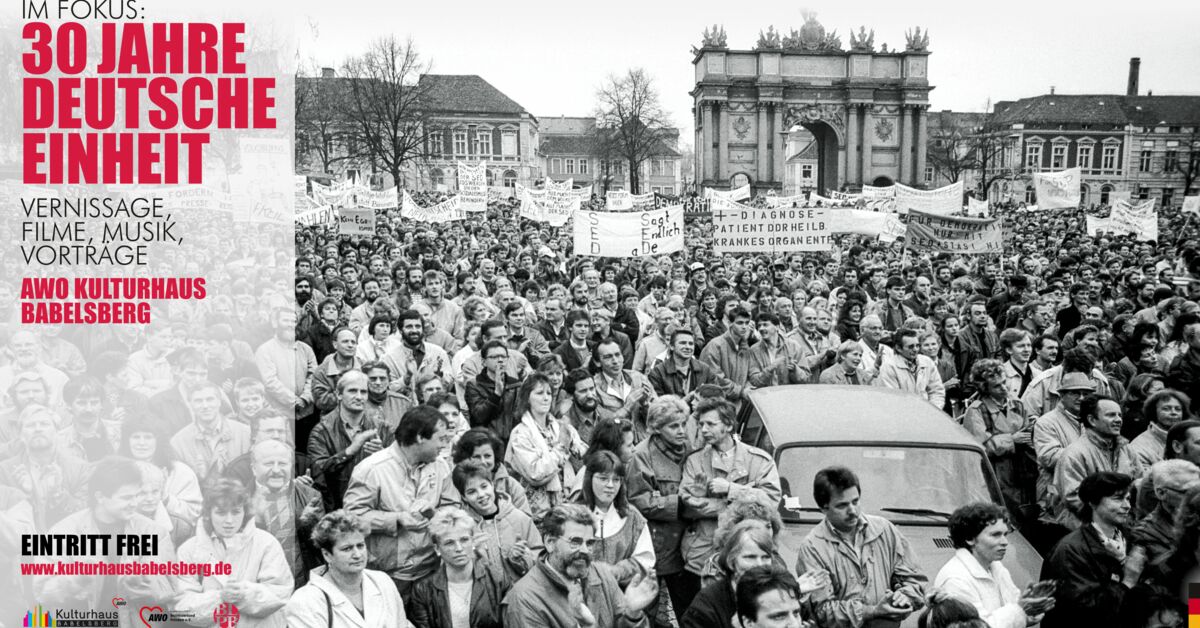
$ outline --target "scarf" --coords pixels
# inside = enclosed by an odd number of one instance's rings
[[[652,438],[663,453],[676,462],[682,461],[687,452],[687,442],[682,443],[678,446],[672,445],[656,434]]]
[[[368,389],[368,399],[370,403],[377,406],[383,404],[386,400],[388,396],[388,390],[386,389],[377,393]]]

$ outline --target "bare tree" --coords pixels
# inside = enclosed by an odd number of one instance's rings
[[[933,137],[933,143],[927,150],[927,160],[936,173],[951,183],[957,182],[969,171],[978,170],[979,162],[974,150],[977,130],[957,121],[944,123]]]
[[[1187,138],[1183,140],[1184,149],[1177,159],[1176,171],[1184,176],[1183,195],[1187,195],[1200,174],[1200,129],[1194,129]]]
[[[432,132],[428,123],[429,113],[425,98],[427,90],[421,87],[420,77],[429,71],[431,65],[422,59],[412,40],[399,41],[392,35],[372,42],[365,53],[347,60],[344,65],[346,109],[352,137],[381,169],[389,173],[398,186],[402,185],[401,174],[408,163],[425,159],[428,152],[428,141]]]
[[[331,173],[334,165],[343,161],[364,157],[360,142],[352,141],[358,135],[348,113],[349,105],[345,78],[298,75],[296,79],[296,124],[297,128],[296,157],[298,164],[304,162],[309,155],[314,155],[323,173]],[[336,150],[339,143],[343,150]]]
[[[629,170],[631,192],[640,193],[639,169],[641,164],[656,153],[669,135],[668,117],[661,105],[657,91],[650,76],[641,68],[629,70],[622,76],[610,75],[605,84],[597,90],[596,133],[596,150],[603,160],[607,156],[617,156],[626,163]]]

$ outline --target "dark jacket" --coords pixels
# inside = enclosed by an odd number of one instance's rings
[[[668,394],[683,397],[705,384],[712,384],[720,386],[729,395],[739,392],[729,380],[719,374],[709,365],[694,358],[691,361],[691,379],[690,384],[676,368],[673,359],[663,360],[652,368],[647,376],[652,386],[659,396]]]
[[[544,320],[537,323],[534,327],[543,337],[547,342],[552,353],[563,343],[567,341],[568,333],[569,329],[564,323],[557,333],[549,322]]]
[[[1195,395],[1200,394],[1200,352],[1188,348],[1183,354],[1176,357],[1167,369],[1166,380],[1167,386],[1183,392],[1194,399],[1199,398]]]
[[[469,422],[472,427],[485,427],[493,431],[503,442],[507,442],[508,437],[518,418],[514,416],[521,381],[504,373],[505,380],[500,396],[495,393],[495,382],[485,368],[476,377],[474,381],[468,383],[465,393],[465,397],[469,413]]]
[[[470,619],[470,628],[499,628],[503,627],[501,603],[512,584],[503,571],[487,562],[476,559],[473,568],[474,582],[471,590]],[[405,603],[408,619],[417,628],[440,628],[452,626],[447,576],[444,565],[431,575],[416,582]]]
[[[1042,628],[1107,625],[1118,613],[1127,590],[1119,581],[1123,571],[1121,562],[1104,549],[1097,529],[1089,523],[1069,533],[1057,544],[1043,564],[1040,580],[1054,579],[1058,581],[1055,607],[1046,614],[1041,624]]]
[[[640,330],[640,324],[635,311],[623,305],[619,304],[615,313],[611,326],[613,330],[625,334],[634,343],[639,338]]]
[[[632,369],[635,350],[629,336],[619,331],[614,327],[610,327],[610,337],[616,340],[621,350],[624,363],[623,369],[628,370]],[[590,343],[594,346],[602,340],[607,340],[598,334],[593,334],[590,338]]]
[[[680,501],[678,490],[682,477],[683,462],[688,452],[687,448],[677,454],[669,450],[657,436],[652,436],[636,446],[627,471],[628,500],[647,519],[656,559],[655,572],[660,576],[667,576],[683,572],[684,562],[681,551],[681,539],[687,526],[680,516]]]
[[[591,359],[586,363],[581,362],[578,355],[568,339],[564,338],[557,348],[553,349],[552,353],[560,356],[563,360],[565,367],[565,372],[580,368],[584,368],[591,371]],[[593,354],[596,343],[590,340],[586,341],[589,356]]]
[[[722,579],[705,586],[696,596],[691,604],[680,618],[680,628],[733,628],[732,621],[737,612],[736,598],[733,589],[727,581]]]
[[[322,416],[318,424],[309,435],[308,452],[314,486],[323,494],[326,510],[331,511],[341,508],[345,491],[348,486],[353,468],[368,455],[363,447],[352,456],[345,456],[345,450],[350,446],[352,439],[343,428],[339,406]],[[362,419],[365,429],[378,430],[378,426],[365,413]]]

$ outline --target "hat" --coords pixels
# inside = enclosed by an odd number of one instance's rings
[[[692,263],[689,267],[689,272],[694,272],[704,270],[706,270],[706,265],[702,262],[697,261]]]
[[[1096,384],[1086,375],[1082,373],[1067,373],[1062,376],[1056,394],[1060,394],[1065,391],[1082,390],[1091,392],[1096,390]]]
[[[539,257],[548,257],[553,258],[557,255],[547,246],[543,246],[539,248],[538,253]]]

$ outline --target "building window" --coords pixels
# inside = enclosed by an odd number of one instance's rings
[[[924,170],[924,183],[932,183],[934,178],[934,168],[927,166]]]
[[[1176,151],[1169,151],[1164,154],[1164,160],[1163,171],[1166,173],[1170,173],[1176,171],[1179,165],[1178,155]]]
[[[575,174],[575,159],[571,158],[567,158],[565,161],[565,174]]]
[[[495,173],[491,170],[486,170],[486,183],[489,188],[495,185]]]
[[[1110,200],[1110,195],[1113,189],[1112,185],[1103,185],[1101,189],[1100,196],[1100,202],[1103,206],[1109,204]]]
[[[1149,172],[1151,167],[1152,151],[1148,150],[1142,150],[1140,153],[1139,163],[1138,172]]]
[[[440,169],[436,168],[430,171],[430,175],[431,183],[435,186],[444,185],[445,181],[444,172]]]
[[[1093,147],[1090,145],[1079,145],[1077,151],[1077,167],[1087,170],[1092,168],[1092,155]]]
[[[1170,208],[1172,204],[1174,192],[1174,188],[1168,188],[1163,188],[1161,198],[1161,203],[1163,208]]]
[[[801,167],[801,179],[813,179],[813,166],[810,164],[802,164]]]
[[[515,188],[517,181],[517,175],[515,171],[511,170],[506,170],[503,175],[503,182],[505,187],[511,188]]]
[[[580,158],[578,161],[578,174],[585,175],[583,174],[588,174],[589,170],[588,159],[586,158]]]
[[[1031,185],[1027,185],[1025,192],[1025,204],[1033,204],[1035,201],[1035,188]]]
[[[475,154],[482,156],[488,156],[492,155],[492,133],[490,129],[484,130],[477,130],[475,134]]]
[[[1107,145],[1103,147],[1101,169],[1110,171],[1112,170],[1116,170],[1118,146],[1112,145]]]
[[[553,158],[551,161],[551,165],[550,172],[556,174],[562,172],[561,159],[559,158]]]
[[[1030,144],[1026,146],[1025,159],[1025,168],[1032,171],[1040,171],[1042,156],[1042,144]]]
[[[1058,170],[1065,168],[1067,145],[1063,143],[1057,143],[1052,146],[1052,158],[1051,169]]]
[[[454,131],[453,136],[453,152],[455,156],[466,156],[468,151],[467,138],[467,131]]]
[[[1139,186],[1137,193],[1139,200],[1145,200],[1149,198],[1150,191],[1148,187]]]
[[[517,132],[514,130],[503,130],[501,137],[501,154],[504,156],[518,156],[517,137]]]
[[[652,158],[650,161],[651,171],[651,176],[662,176],[663,172],[662,164],[662,160]]]

